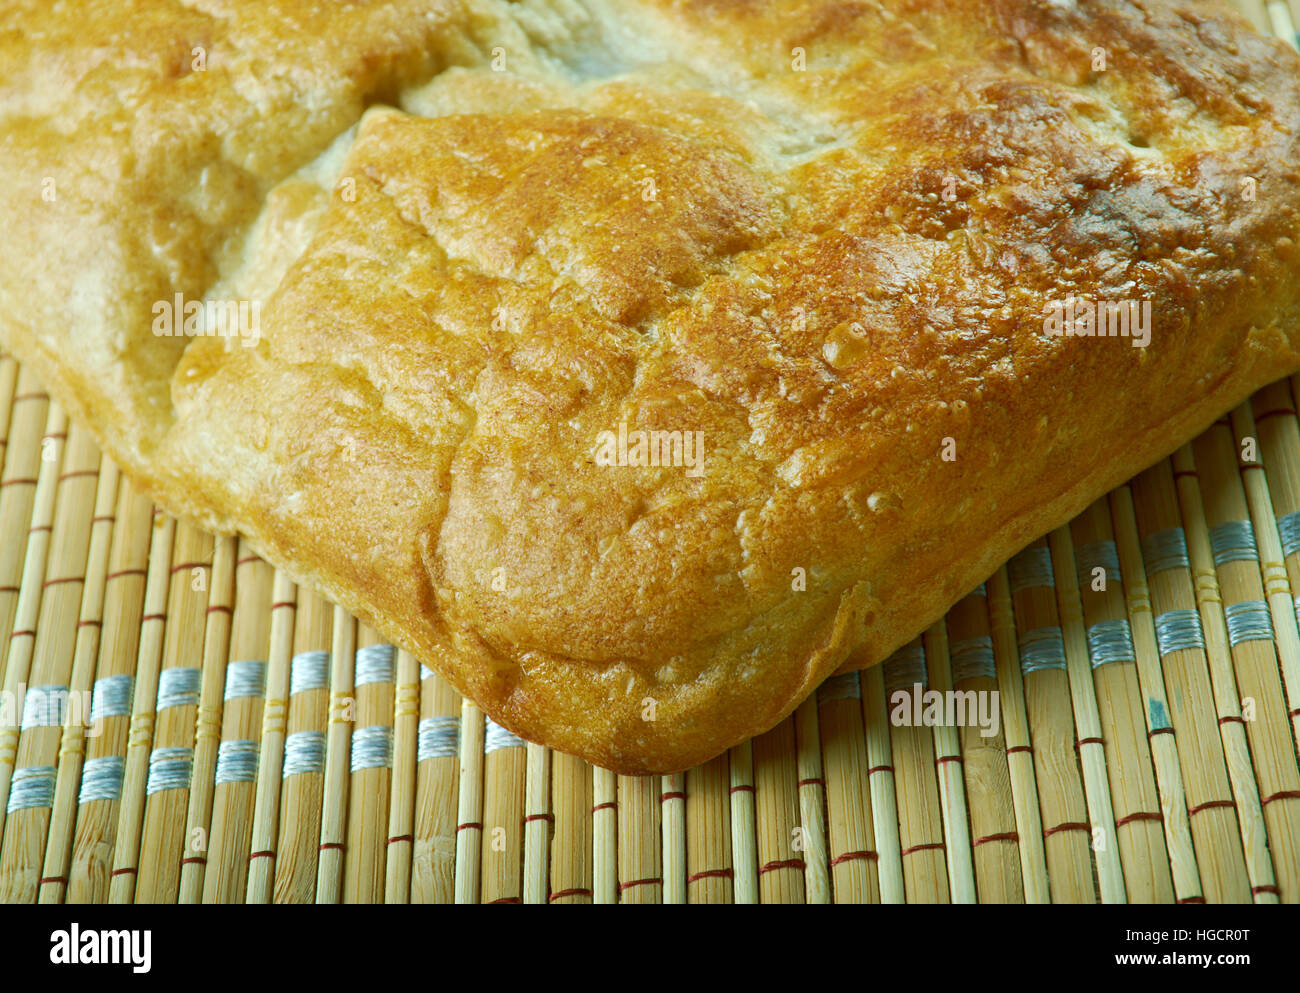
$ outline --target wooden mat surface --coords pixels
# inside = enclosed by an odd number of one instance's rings
[[[0,902],[1096,902],[1300,902],[1300,629],[1300,433],[1294,380],[1273,384],[1193,442],[1018,555],[920,638],[880,667],[832,680],[776,729],[680,776],[619,777],[511,736],[414,660],[311,592],[297,588],[234,539],[216,538],[155,512],[13,358],[0,358],[0,687]],[[908,726],[890,718],[895,693],[919,686],[998,708],[996,726]],[[1295,7],[1278,0],[1239,4],[1261,28],[1295,40]]]

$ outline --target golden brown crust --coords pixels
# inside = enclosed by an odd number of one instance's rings
[[[8,15],[43,31],[1,32],[0,167],[35,192],[3,202],[2,328],[10,345],[166,508],[251,537],[270,559],[400,640],[513,731],[625,773],[682,769],[773,725],[833,670],[877,662],[939,616],[1010,554],[1180,443],[1265,382],[1300,368],[1291,330],[1299,318],[1300,60],[1212,2],[668,2],[567,4],[409,1],[329,7],[279,1],[203,15],[160,1],[148,22],[108,15],[70,22],[44,5]],[[154,337],[152,307],[176,294],[262,303],[259,341]],[[1046,335],[1044,306],[1071,297],[1151,301],[1152,342]],[[602,431],[701,431],[704,468],[597,465]],[[196,45],[209,56],[204,71],[184,71]]]

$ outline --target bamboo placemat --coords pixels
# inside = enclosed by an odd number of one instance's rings
[[[872,670],[833,678],[780,726],[683,775],[624,778],[514,737],[407,654],[308,590],[297,588],[235,539],[212,536],[158,513],[11,357],[0,357],[0,832],[0,902],[269,902],[1300,902],[1300,477],[1299,379],[1274,383],[1177,452],[1020,553],[918,639]],[[999,727],[903,726],[889,719],[895,693],[917,686],[999,700]],[[1295,41],[1294,8],[1277,0],[1239,4],[1261,29]]]

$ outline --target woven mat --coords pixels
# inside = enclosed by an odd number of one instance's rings
[[[7,902],[1274,902],[1300,902],[1300,635],[1294,591],[1300,590],[1300,432],[1293,380],[1273,384],[1196,440],[1014,558],[931,629],[880,667],[833,679],[777,728],[684,775],[624,778],[513,737],[411,657],[311,592],[297,588],[233,538],[216,538],[156,512],[12,358],[0,358],[0,647],[0,900]],[[1278,0],[1239,4],[1261,28],[1295,40],[1293,10]]]

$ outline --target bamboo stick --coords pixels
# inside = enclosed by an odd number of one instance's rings
[[[660,857],[660,778],[656,776],[618,776],[618,849],[619,901],[628,904],[651,904],[661,902],[663,884]]]
[[[1107,765],[1101,721],[1091,669],[1088,640],[1078,582],[1077,565],[1069,528],[1065,526],[1052,531],[1049,540],[1074,721],[1077,755],[1082,769],[1097,887],[1102,903],[1127,903],[1127,894],[1120,857],[1113,805],[1107,773]]]
[[[906,902],[906,890],[889,718],[887,709],[882,665],[861,672],[862,709],[867,750],[867,775],[870,793],[881,903],[891,904]]]
[[[1116,838],[1127,896],[1134,903],[1171,903],[1175,898],[1165,831],[1169,827],[1163,815],[1146,730],[1145,710],[1137,674],[1134,641],[1125,609],[1124,582],[1106,500],[1102,497],[1070,523],[1070,536],[1075,549],[1079,593],[1089,645],[1089,652],[1115,819]],[[1190,834],[1185,830],[1167,842],[1187,865],[1196,865]]]
[[[80,781],[83,773],[87,742],[103,733],[104,717],[95,711],[93,702],[94,674],[98,647],[119,477],[115,465],[95,451],[93,458],[94,492],[89,499],[89,533],[82,577],[83,591],[75,617],[72,652],[72,672],[69,687],[71,700],[81,700],[84,710],[65,721],[61,735],[55,796],[40,877],[39,903],[62,903],[66,893]],[[77,506],[76,494],[66,503]],[[52,561],[58,562],[62,555],[52,555]],[[47,596],[42,605],[43,614],[49,600]],[[91,768],[92,786],[96,767]],[[65,487],[69,480],[65,466]],[[61,507],[66,498],[60,494]],[[75,477],[85,481],[91,477]]]
[[[329,709],[323,794],[317,868],[316,901],[323,904],[337,904],[342,899],[350,782],[351,731],[356,718],[356,700],[354,696],[354,655],[357,642],[356,622],[343,608],[336,607],[333,614],[332,629]]]
[[[9,794],[10,812],[0,836],[0,903],[32,903],[36,900],[59,772],[66,779],[69,770],[61,767],[60,745],[65,725],[81,725],[88,719],[89,700],[83,700],[72,678],[77,622],[84,580],[98,474],[98,453],[89,435],[64,423],[56,438],[48,433],[42,441],[51,457],[42,468],[42,477],[55,472],[46,542],[47,558],[38,588],[37,615],[30,647],[31,656],[13,779],[26,779],[27,788]],[[61,454],[49,450],[51,440],[64,446]],[[38,484],[38,512],[42,486]]]
[[[9,421],[8,442],[3,470],[0,474],[0,533],[9,539],[0,543],[0,684],[10,690],[24,680],[10,679],[8,656],[21,587],[28,542],[18,536],[26,536],[31,522],[38,478],[42,465],[42,436],[46,431],[50,404],[48,397],[32,374],[23,369],[17,373],[11,402],[4,405]],[[7,387],[7,374],[0,384]],[[4,760],[0,745],[0,765]],[[5,367],[11,368],[12,360]]]
[[[411,901],[411,882],[414,839],[414,807],[416,788],[418,729],[420,713],[420,680],[419,665],[408,651],[400,650],[397,656],[394,722],[393,767],[385,859],[384,899],[386,903],[405,904]]]
[[[997,680],[997,669],[990,630],[987,591],[984,583],[964,598],[946,615],[952,683],[956,692],[977,694],[976,700],[999,701],[997,727],[987,729],[970,723],[958,729],[965,789],[968,799],[974,868],[978,900],[990,903],[1023,903],[1025,898],[1014,804]]]
[[[799,818],[805,874],[804,884],[807,903],[826,904],[831,902],[827,848],[828,844],[826,818],[826,785],[820,747],[820,735],[816,695],[810,697],[797,709],[794,719],[797,753],[797,779],[799,803]]]
[[[825,771],[829,868],[833,897],[836,903],[880,903],[879,875],[877,869],[865,737],[862,720],[860,672],[852,671],[829,678],[817,692],[821,752]]]
[[[967,801],[964,786],[961,751],[957,726],[948,722],[932,726],[936,776],[939,785],[944,847],[952,903],[974,904],[977,899]],[[941,619],[925,632],[923,641],[929,686],[941,694],[949,694],[952,690],[952,679],[946,627]]]
[[[214,543],[210,588],[207,593],[203,625],[203,646],[200,667],[199,694],[193,737],[193,761],[188,796],[175,798],[186,800],[184,847],[179,863],[178,901],[189,905],[202,901],[210,854],[217,865],[225,856],[222,838],[213,838],[215,782],[218,767],[225,765],[223,734],[227,725],[224,698],[227,685],[248,682],[248,677],[237,678],[228,663],[236,586],[242,558],[238,540],[228,537],[217,537]],[[203,593],[191,584],[191,596],[199,600]],[[262,670],[255,672],[259,693],[264,674]],[[229,710],[240,710],[238,700],[232,700]],[[222,824],[220,813],[216,823]]]
[[[771,730],[754,738],[752,744],[755,792],[756,826],[760,903],[805,903],[804,877],[806,869],[804,831],[799,819],[798,775],[795,759],[795,731],[793,721],[788,718]]]
[[[57,405],[50,404],[41,446],[43,454],[32,504],[32,515],[26,533],[26,550],[22,567],[21,588],[14,614],[14,626],[9,635],[3,701],[23,701],[20,713],[28,708],[26,700],[47,560],[57,484],[66,436],[66,417]],[[52,767],[15,768],[19,743],[19,727],[25,720],[6,717],[0,724],[0,838],[4,832],[9,804],[26,806],[53,787],[55,771]],[[18,789],[16,796],[11,790],[15,782]]]
[[[215,666],[222,675],[222,704],[211,708],[212,737],[197,736],[195,761],[196,781],[190,797],[190,828],[208,826],[208,850],[205,862],[186,860],[182,867],[181,902],[232,903],[243,899],[247,888],[253,809],[266,684],[273,597],[274,570],[240,540],[237,546],[233,605],[229,612],[216,598],[218,589],[214,581],[213,603],[209,608],[209,641],[219,618],[228,618],[228,624],[216,629],[225,632],[226,651],[215,659],[205,658],[205,666]],[[209,768],[204,743],[216,743],[215,760]],[[205,699],[201,697],[199,724],[202,729]]]
[[[483,844],[481,854],[481,885],[480,898],[483,903],[520,903],[522,899],[523,826],[526,752],[523,741],[488,718],[485,722],[483,805]]]
[[[329,718],[330,654],[334,608],[318,595],[306,589],[298,589],[290,679],[285,756],[281,774],[280,829],[275,866],[275,902],[280,903],[308,904],[315,900],[325,773],[326,732]]]
[[[248,880],[245,903],[270,903],[274,896],[278,833],[286,740],[293,645],[297,606],[295,585],[287,575],[276,570],[273,581],[270,615],[270,640],[262,721],[248,864]]]
[[[1163,676],[1150,589],[1146,576],[1134,501],[1130,487],[1126,485],[1112,492],[1109,497],[1136,658],[1136,667],[1142,694],[1145,698],[1144,716],[1159,788],[1177,902],[1204,902],[1204,894],[1182,772],[1182,761],[1169,718],[1170,708]]]
[[[729,753],[730,830],[732,847],[733,881],[733,901],[738,904],[756,904],[759,900],[758,859],[752,743],[746,742],[732,748]]]
[[[118,817],[113,833],[113,853],[109,878],[109,903],[129,904],[135,895],[140,846],[144,828],[152,743],[156,726],[157,691],[166,649],[167,627],[166,622],[172,576],[170,569],[175,543],[176,522],[171,517],[155,512],[153,522],[132,704]]]
[[[1088,903],[1096,901],[1090,845],[1091,835],[1078,760],[1067,658],[1057,607],[1052,559],[1046,540],[1037,540],[1008,562],[1007,571],[1015,616],[1021,672],[1032,745],[1032,755],[1043,822],[1044,847],[1053,902]]]
[[[383,642],[377,632],[362,623],[358,628],[355,667],[356,722],[352,734],[350,764],[351,774],[344,869],[343,901],[347,903],[377,903],[382,901],[385,870],[385,853],[392,770],[393,726],[395,706],[395,647]]]
[[[454,901],[457,828],[456,812],[458,781],[461,698],[434,670],[425,668],[421,673],[421,722],[419,730],[419,761],[411,892],[412,902],[447,904]],[[582,806],[589,811],[589,795]]]
[[[92,699],[92,711],[99,734],[88,739],[77,807],[75,832],[65,900],[69,903],[103,903],[107,900],[132,709],[137,658],[140,651],[150,544],[154,533],[152,504],[122,476],[117,485],[111,549],[104,584],[102,627],[86,626],[85,631],[98,634],[96,678]],[[159,587],[166,593],[166,557],[160,569]],[[111,462],[105,457],[101,471],[106,476]],[[161,623],[152,621],[149,627],[161,634]]]
[[[723,754],[704,764],[688,770],[685,775],[686,885],[688,902],[702,904],[724,904],[733,902],[733,879],[729,787],[729,758]]]
[[[664,884],[662,901],[666,904],[685,904],[687,900],[686,816],[686,777],[684,773],[662,776],[661,817],[663,841],[662,859]]]
[[[1300,0],[1287,0],[1287,7],[1289,11],[1291,25],[1294,26],[1300,25]],[[1288,39],[1290,43],[1300,48],[1300,34],[1295,37]]]
[[[1185,509],[1189,534],[1197,524],[1198,542],[1189,542],[1198,576],[1197,591],[1208,641],[1215,641],[1219,657],[1233,668],[1216,679],[1216,696],[1232,694],[1220,704],[1220,724],[1227,752],[1231,740],[1243,765],[1234,770],[1233,785],[1248,852],[1253,854],[1252,886],[1257,902],[1271,895],[1290,902],[1300,901],[1300,770],[1288,723],[1287,705],[1282,688],[1270,606],[1265,597],[1259,549],[1242,478],[1251,475],[1252,464],[1238,469],[1239,443],[1227,425],[1216,425],[1199,438],[1183,459],[1194,458],[1206,485],[1203,520],[1194,505]],[[1266,866],[1276,877],[1271,883],[1262,876]],[[1273,561],[1280,579],[1284,572],[1278,557]],[[1263,889],[1271,884],[1279,889],[1273,894]],[[1255,832],[1247,832],[1248,822],[1257,825]]]
[[[897,722],[894,715],[903,712],[912,715],[914,698],[924,691],[926,677],[924,652],[919,637],[894,653],[881,665],[884,684],[884,701],[890,712],[890,735],[897,792],[898,822],[906,900],[912,903],[947,903],[950,898],[949,881],[935,767],[934,740],[930,728]]]
[[[551,760],[550,749],[528,742],[524,818],[524,903],[541,905],[547,901],[550,845],[554,817],[550,810]]]
[[[1247,473],[1244,482],[1261,558],[1261,570],[1272,623],[1294,744],[1300,750],[1300,634],[1297,629],[1300,607],[1293,598],[1293,591],[1300,589],[1300,433],[1289,388],[1283,382],[1260,392],[1255,399],[1256,418],[1243,407],[1233,413],[1234,431],[1238,438],[1256,437],[1268,473]]]
[[[0,350],[0,474],[2,474],[10,441],[10,432],[14,400],[19,371],[19,366],[13,356]],[[0,683],[3,679],[3,669],[0,667]]]
[[[170,571],[170,586],[162,671],[155,677],[157,714],[145,788],[144,814],[139,839],[135,879],[135,900],[144,903],[172,903],[178,899],[180,880],[180,859],[206,852],[206,838],[186,834],[185,812],[194,771],[195,725],[200,700],[208,592],[214,582],[212,537],[184,523],[177,525]]]
[[[455,903],[460,904],[477,904],[480,899],[483,831],[483,793],[485,720],[482,711],[468,699],[462,702],[455,876]]]
[[[1044,834],[1026,704],[1018,639],[1012,605],[1012,595],[1007,569],[1003,565],[986,582],[991,632],[1012,795],[1026,904],[1048,903],[1051,898],[1048,877]]]
[[[557,752],[552,755],[552,803],[555,819],[551,857],[549,902],[563,904],[590,904],[593,900],[593,769],[576,757]]]
[[[1188,566],[1186,541],[1170,462],[1165,460],[1134,479],[1132,487],[1143,558],[1150,591],[1170,710],[1163,723],[1172,727],[1177,743],[1202,884],[1210,902],[1249,902],[1250,886],[1228,780],[1222,740],[1219,734],[1201,625]]]
[[[1300,17],[1300,4],[1295,0],[1291,0],[1291,6],[1284,0],[1268,0],[1266,7],[1272,33],[1300,51],[1300,36],[1296,29],[1296,22]]]
[[[1198,482],[1198,474],[1191,447],[1184,445],[1173,458],[1193,580],[1215,708],[1252,892],[1257,902],[1277,902],[1277,884],[1267,845],[1258,788],[1252,774],[1249,750],[1233,666],[1233,659],[1221,589],[1215,571],[1215,561]],[[1228,432],[1227,422],[1220,422],[1206,433]],[[1267,605],[1259,603],[1267,618]]]

